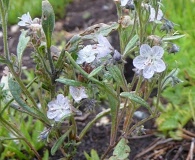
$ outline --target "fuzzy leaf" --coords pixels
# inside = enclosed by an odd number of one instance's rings
[[[104,67],[103,65],[102,65],[98,67],[91,72],[88,76],[88,78],[92,77],[99,73]]]
[[[10,91],[14,99],[22,108],[24,110],[32,114],[36,114],[36,112],[33,108],[28,106],[25,102],[26,101],[22,100],[21,95],[22,97],[22,91],[18,83],[11,78],[9,78],[8,83]]]
[[[37,108],[28,106],[25,101],[21,98],[22,96],[22,91],[18,83],[11,78],[9,78],[8,83],[9,89],[14,99],[19,105],[21,107],[14,107],[18,110],[22,112],[24,112],[30,115],[39,119],[41,119],[46,122],[47,122],[47,119],[45,115],[40,111]],[[20,109],[21,108],[23,109]]]
[[[137,41],[138,41],[139,37],[138,35],[135,35],[128,43],[125,48],[124,53],[123,55],[129,54],[127,53],[133,48]]]
[[[54,155],[60,146],[61,146],[65,139],[69,134],[71,130],[69,129],[66,133],[61,136],[55,143],[51,149],[51,155]]]
[[[52,7],[48,0],[44,0],[43,2],[42,0],[42,27],[46,37],[47,43],[47,45],[50,49],[51,43],[51,39],[54,28],[55,22],[55,15]]]
[[[166,41],[179,39],[185,36],[186,35],[177,35],[173,36],[170,36],[162,38],[163,41]]]
[[[127,160],[130,152],[131,151],[129,146],[127,144],[127,140],[123,138],[122,138],[117,145],[114,150],[113,155],[113,156],[108,159],[111,160]]]
[[[88,155],[90,154],[88,154],[84,151],[85,158],[88,160],[100,160],[100,159],[97,153],[93,148],[91,151],[91,157]]]
[[[123,80],[122,74],[118,67],[119,66],[113,65],[115,66],[111,66],[107,67],[107,68],[109,72],[112,76],[113,78],[117,83],[120,87],[124,89],[125,85],[124,87],[125,84]]]
[[[139,96],[132,92],[123,92],[119,95],[122,97],[125,97],[130,99],[131,100],[141,105],[142,105],[147,108],[150,112],[151,114],[152,112],[148,103],[143,99]]]
[[[81,86],[84,86],[84,84],[78,81],[73,80],[64,78],[58,78],[60,79],[56,79],[56,81],[64,84],[70,86],[79,86],[77,87]]]
[[[24,51],[27,46],[27,45],[30,40],[30,38],[31,37],[27,36],[26,35],[28,31],[27,30],[25,31],[26,30],[21,30],[21,34],[19,38],[19,41],[17,47],[17,56],[19,64],[21,65],[22,58],[23,54]]]
[[[86,29],[86,31],[82,34],[81,35],[83,40],[86,39],[93,39],[97,37],[97,35],[102,34],[100,35],[107,36],[113,31],[118,29],[119,25],[118,23],[113,23],[110,25],[105,24],[101,23],[99,24],[97,24]]]

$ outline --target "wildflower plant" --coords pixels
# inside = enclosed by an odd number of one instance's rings
[[[5,119],[4,115],[7,110],[13,110],[22,114],[26,114],[43,123],[45,129],[40,132],[39,139],[46,143],[49,142],[53,145],[51,148],[51,154],[54,155],[58,149],[62,152],[63,156],[70,159],[75,154],[66,148],[67,144],[75,148],[95,122],[108,113],[111,115],[111,129],[110,142],[108,148],[100,159],[104,159],[113,148],[114,150],[112,158],[123,155],[123,159],[127,158],[130,152],[127,139],[138,128],[144,125],[144,123],[157,117],[160,113],[159,106],[161,93],[168,81],[167,75],[168,65],[163,59],[164,54],[168,54],[168,51],[177,52],[180,48],[169,48],[177,46],[169,41],[184,37],[175,32],[173,26],[171,30],[163,29],[168,21],[163,13],[163,6],[161,0],[151,0],[147,1],[135,0],[114,0],[118,14],[118,21],[107,24],[97,24],[86,29],[83,33],[73,36],[63,48],[63,49],[56,52],[52,43],[52,36],[55,24],[55,15],[52,7],[47,0],[42,0],[42,15],[41,19],[37,18],[32,19],[29,13],[22,15],[19,19],[18,25],[22,27],[17,49],[17,55],[10,54],[8,47],[7,28],[7,23],[9,0],[0,0],[1,23],[3,32],[4,47],[4,51],[0,58],[0,62],[4,64],[8,67],[10,73],[5,84],[6,88],[11,94],[11,99],[6,99],[6,96],[1,97],[2,105],[0,109],[0,124],[4,126],[9,131],[26,143],[39,160],[41,157],[35,148],[22,133],[18,127],[14,128],[14,123]],[[83,105],[87,107],[99,101],[99,95],[104,95],[106,101],[108,101],[108,109],[97,114],[94,119],[87,124],[79,134],[77,130],[77,123],[75,117],[82,115],[79,106]],[[36,77],[26,84],[25,80],[22,76],[23,72],[22,58],[24,51],[28,45],[34,49],[31,56],[35,64],[35,69]],[[127,81],[124,74],[124,66],[128,57],[132,58],[135,72],[132,81]],[[134,114],[141,106],[146,108],[150,115],[141,120],[132,126],[132,118]],[[114,31],[118,31],[120,43],[120,51],[116,50],[109,42],[108,37]],[[157,87],[156,103],[149,105],[148,100],[152,92]],[[29,91],[30,89],[33,84],[37,85],[39,97]],[[123,123],[123,127],[120,136],[118,132],[120,123]],[[87,40],[92,40],[93,42],[86,45],[83,44]],[[121,146],[125,147],[125,152],[120,150]],[[127,72],[132,72],[130,68]]]

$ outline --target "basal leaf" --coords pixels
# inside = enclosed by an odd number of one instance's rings
[[[127,160],[130,152],[131,151],[129,146],[127,144],[127,140],[123,138],[122,138],[116,146],[113,153],[113,154],[112,158],[111,156],[109,160]]]

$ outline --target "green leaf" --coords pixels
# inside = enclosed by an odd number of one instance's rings
[[[48,160],[49,158],[49,151],[47,150],[43,152],[45,153],[44,154],[42,160]]]
[[[185,36],[186,35],[174,35],[176,36],[171,36],[163,37],[162,40],[165,41],[174,40],[179,39]]]
[[[19,105],[21,107],[15,107],[16,109],[20,111],[28,114],[39,119],[41,119],[46,122],[47,122],[47,118],[46,117],[42,112],[37,109],[38,108],[28,106],[25,101],[21,98],[22,96],[22,91],[18,83],[11,78],[9,78],[8,83],[9,89],[14,99]],[[20,109],[21,108],[23,109]]]
[[[88,154],[84,151],[85,158],[88,160],[100,160],[99,155],[98,157],[97,150],[96,152],[93,148],[91,151],[91,157],[88,155],[90,154]]]
[[[27,31],[24,30],[21,30],[21,34],[19,38],[19,41],[17,47],[17,55],[18,61],[21,67],[23,53],[25,49],[26,48],[29,41],[30,41],[30,37],[25,35],[27,34],[28,31],[26,30]]]
[[[85,86],[85,84],[78,81],[73,80],[64,78],[58,78],[60,79],[56,79],[56,81],[64,84],[70,86],[79,86],[77,87],[81,86]]]
[[[28,106],[25,102],[26,101],[22,100],[21,95],[22,97],[22,91],[18,83],[11,78],[9,78],[8,83],[10,91],[14,99],[20,106],[20,107],[29,113],[34,114],[36,114],[36,112],[33,108]]]
[[[57,140],[51,149],[51,155],[54,155],[60,146],[61,146],[65,139],[69,134],[71,130],[71,128]]]
[[[125,90],[125,83],[123,79],[122,74],[119,68],[117,68],[119,67],[115,65],[113,66],[108,66],[107,68],[110,73],[111,74],[113,78],[122,89]]]
[[[105,67],[102,65],[98,67],[91,72],[88,76],[88,78],[92,77],[99,73],[101,71],[103,71],[101,70]]]
[[[126,46],[123,54],[124,56],[129,53],[130,50],[134,47],[136,43],[139,39],[139,36],[137,35],[135,35],[128,43]]]
[[[156,119],[156,123],[159,131],[168,131],[176,129],[182,126],[182,127],[192,118],[191,112],[189,105],[181,107],[180,107],[176,105],[175,106],[170,108],[169,106],[166,111],[166,112],[161,113],[161,115]]]
[[[80,35],[84,36],[82,38],[83,40],[88,39],[93,39],[97,37],[97,35],[102,34],[103,36],[107,36],[113,31],[118,29],[119,25],[119,24],[115,22],[110,25],[104,24],[101,23],[94,26],[90,27],[82,34]]]
[[[129,146],[127,144],[128,141],[126,139],[122,138],[117,145],[114,150],[113,155],[113,156],[108,159],[111,160],[127,160],[130,152],[131,151]]]
[[[42,0],[42,27],[46,37],[47,43],[48,48],[50,48],[51,44],[51,39],[54,28],[55,22],[55,15],[52,7],[48,0],[44,0],[43,2]]]
[[[139,96],[137,95],[133,92],[123,92],[119,95],[122,97],[124,97],[128,98],[133,101],[147,108],[150,112],[151,114],[152,112],[148,103],[143,99]]]

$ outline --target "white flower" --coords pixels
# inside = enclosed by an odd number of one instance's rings
[[[97,54],[97,50],[94,49],[92,45],[88,45],[82,49],[78,52],[78,56],[77,61],[76,59],[77,64],[83,64],[84,62],[89,63],[93,62],[95,59],[95,55]]]
[[[76,87],[70,86],[69,89],[69,91],[71,95],[75,101],[76,102],[78,103],[79,101],[85,98],[88,98],[88,94],[87,96],[86,91],[84,87]]]
[[[17,17],[22,21],[18,22],[19,27],[20,26],[28,26],[32,24],[32,19],[28,11],[27,14],[23,14],[22,17]]]
[[[99,36],[98,34],[97,40],[98,38],[98,43],[99,44],[95,45],[96,49],[98,52],[97,56],[96,57],[97,60],[99,60],[104,57],[111,53],[114,49],[113,48],[109,42],[106,37],[105,37],[100,34]]]
[[[8,67],[5,67],[3,71],[3,75],[0,81],[1,84],[3,84],[3,90],[4,90],[8,91],[6,93],[6,98],[7,100],[11,100],[13,97],[9,89],[8,81],[11,76],[12,78],[12,75],[9,70]]]
[[[61,94],[58,94],[56,99],[48,103],[48,108],[49,108],[47,112],[47,117],[50,119],[54,119],[56,121],[60,121],[62,118],[71,114],[71,107],[72,107],[70,103],[70,101],[67,97],[63,97],[65,96]]]
[[[113,48],[107,39],[108,38],[103,37],[101,34],[97,36],[98,44],[90,45],[85,46],[85,47],[78,52],[78,56],[77,61],[76,59],[77,64],[83,64],[84,62],[88,63],[92,63],[94,60],[99,61],[101,61],[101,57],[102,58],[106,56],[112,52],[113,50]]]
[[[152,22],[156,20],[159,21],[163,18],[163,13],[161,9],[158,9],[158,11],[156,19],[155,20],[156,12],[154,8],[150,6],[150,12],[149,21]]]
[[[121,0],[121,6],[126,6],[126,4],[127,4],[129,0]]]
[[[33,31],[37,31],[41,29],[42,27],[43,26],[39,23],[41,23],[39,18],[34,18],[33,21],[29,13],[29,11],[27,14],[23,14],[22,17],[17,17],[22,21],[18,22],[19,27],[20,26],[25,26],[33,30]]]
[[[155,46],[151,48],[149,45],[145,44],[142,44],[140,48],[140,55],[136,57],[133,61],[133,64],[137,69],[142,70],[143,70],[143,77],[147,79],[150,79],[154,74],[156,72],[160,73],[161,72],[165,70],[166,68],[165,64],[162,59],[161,59],[164,53],[164,52],[163,48],[159,46]]]

